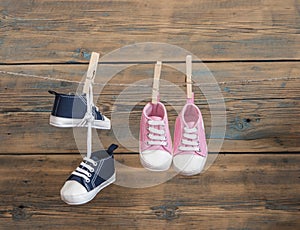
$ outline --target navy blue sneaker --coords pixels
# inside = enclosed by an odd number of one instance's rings
[[[116,180],[114,162],[113,151],[119,146],[112,144],[106,152],[105,150],[94,152],[92,153],[91,158],[84,158],[80,165],[71,175],[67,180],[61,190],[61,199],[68,204],[73,205],[78,205],[86,203],[92,200],[102,189],[106,187],[112,183]]]
[[[53,91],[49,90],[49,94],[50,93],[55,95],[55,99],[50,118],[50,124],[57,127],[88,127],[88,119],[92,119],[92,128],[101,129],[111,129],[111,123],[109,119],[103,115],[95,105],[93,105],[92,110],[92,117],[89,117],[87,113],[87,104],[86,95],[63,94]]]

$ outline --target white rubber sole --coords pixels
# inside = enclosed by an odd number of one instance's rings
[[[196,170],[188,170],[189,166],[189,163],[191,162],[187,162],[185,166],[182,168],[177,167],[175,163],[174,162],[174,157],[173,160],[173,169],[180,174],[186,176],[193,176],[199,174],[203,171],[204,168],[206,163],[207,157],[205,157],[204,161],[199,165],[200,167]]]
[[[61,199],[66,203],[70,205],[79,205],[84,204],[90,201],[103,189],[109,185],[115,182],[116,178],[116,174],[114,173],[112,177],[111,177],[106,181],[97,187],[90,191],[86,193],[74,196],[63,196],[61,193]]]
[[[151,165],[144,160],[142,155],[140,152],[139,156],[140,154],[140,161],[143,167],[148,170],[150,171],[154,171],[158,172],[163,171],[167,171],[170,167],[172,163],[172,158],[171,156],[170,160],[163,164],[158,167],[156,166]]]
[[[78,126],[82,120],[83,119],[75,119],[58,117],[51,115],[50,118],[50,125],[57,127],[63,128],[78,127]],[[111,123],[109,119],[105,117],[105,119],[104,121],[100,120],[94,120],[93,125],[92,123],[92,128],[99,129],[105,129],[109,130],[111,127]],[[83,126],[83,127],[87,127],[87,124]]]

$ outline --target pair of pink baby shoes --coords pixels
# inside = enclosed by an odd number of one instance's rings
[[[194,103],[194,95],[192,98],[188,98],[186,103],[176,120],[174,135],[174,145],[172,148],[172,142],[169,128],[167,112],[164,104],[158,101],[156,104],[149,102],[144,108],[142,114],[140,126],[140,159],[143,166],[147,169],[153,171],[163,171],[168,170],[172,163],[175,170],[181,174],[190,176],[198,174],[203,170],[207,157],[207,146],[202,115],[199,109]]]
[[[186,73],[187,95],[187,101],[177,118],[175,123],[174,138],[174,147],[172,144],[168,121],[167,111],[163,103],[159,102],[159,84],[162,62],[158,61],[155,66],[152,93],[152,101],[145,106],[142,113],[140,125],[140,159],[143,166],[152,171],[164,171],[169,169],[172,163],[175,170],[181,174],[190,176],[198,174],[203,170],[207,157],[208,152],[202,115],[199,109],[194,103],[194,94],[192,91],[192,55],[186,55]]]

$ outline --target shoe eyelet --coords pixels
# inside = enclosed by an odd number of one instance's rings
[[[96,162],[92,165],[97,166],[99,164]]]
[[[88,177],[91,177],[92,176],[90,172],[88,175]]]
[[[86,180],[85,179],[86,183],[88,183],[90,182],[90,179]]]
[[[94,171],[93,167],[90,171],[91,172],[93,173]]]

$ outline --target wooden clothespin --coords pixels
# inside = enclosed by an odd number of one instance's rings
[[[158,100],[159,92],[159,83],[161,72],[162,63],[161,61],[157,61],[156,65],[155,63],[154,77],[152,91],[152,102],[153,104],[157,104]]]
[[[192,57],[191,55],[187,55],[186,58],[186,76],[187,92],[187,98],[189,99],[193,98],[192,85]]]
[[[87,110],[86,115],[89,116],[92,114],[93,98],[93,94],[92,85],[94,82],[95,77],[98,64],[99,57],[99,53],[93,52],[92,52],[87,72],[85,83],[83,89],[83,93],[87,94],[86,95],[87,103]],[[92,120],[89,119],[87,122],[88,126],[87,135],[87,158],[91,158],[92,148]]]
[[[89,86],[94,83],[95,75],[96,77],[96,72],[98,64],[99,56],[100,56],[99,53],[93,52],[92,52],[88,68],[87,73],[87,74],[85,82],[83,89],[83,93],[88,94],[89,92]]]

